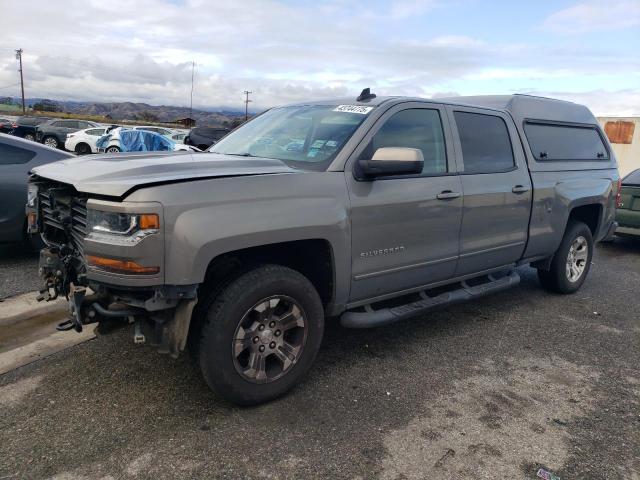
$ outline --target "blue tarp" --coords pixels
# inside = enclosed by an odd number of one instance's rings
[[[170,151],[174,150],[175,143],[163,136],[157,133],[141,130],[120,130],[119,135],[121,152],[159,151]],[[113,134],[109,134],[100,138],[97,143],[98,148],[104,148],[106,149]]]

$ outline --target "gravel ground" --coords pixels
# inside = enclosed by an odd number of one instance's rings
[[[533,269],[521,268],[522,283],[512,290],[397,325],[365,331],[351,331],[330,324],[314,369],[300,386],[284,398],[259,407],[241,409],[228,404],[211,394],[186,355],[176,360],[132,344],[130,331],[125,330],[97,339],[0,377],[0,478],[114,479],[234,478],[462,479],[534,479],[538,468],[544,468],[566,479],[640,479],[640,242],[619,240],[597,249],[590,277],[580,292],[571,296],[552,295],[540,289]]]
[[[4,299],[8,297],[24,293],[35,291],[41,288],[41,281],[38,276],[38,254],[29,250],[21,245],[0,245],[0,299]]]

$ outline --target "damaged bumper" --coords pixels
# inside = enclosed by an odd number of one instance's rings
[[[68,296],[70,317],[58,326],[59,330],[75,330],[80,333],[85,325],[98,323],[100,331],[108,331],[117,326],[135,323],[134,342],[149,344],[158,348],[161,353],[167,353],[176,358],[185,347],[192,313],[197,301],[197,285],[141,287],[126,287],[107,284],[81,278],[83,285],[69,284],[68,278],[73,277],[67,270],[69,268],[64,258],[51,249],[42,249],[40,256],[40,273],[46,283],[38,300],[51,300],[61,295]]]

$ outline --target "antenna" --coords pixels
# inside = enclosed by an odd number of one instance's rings
[[[368,87],[364,89],[363,89],[361,93],[357,98],[356,100],[359,101],[364,101],[376,98],[376,94],[371,93],[369,87]]]

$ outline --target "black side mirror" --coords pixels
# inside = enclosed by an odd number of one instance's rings
[[[402,175],[420,174],[423,169],[424,161],[422,151],[418,149],[395,147],[386,147],[377,149],[371,160],[358,160],[358,173],[362,176],[369,178],[373,178],[381,176]]]

